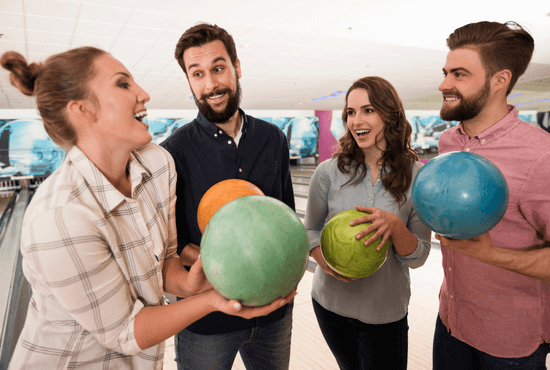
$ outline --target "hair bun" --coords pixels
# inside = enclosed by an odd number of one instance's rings
[[[17,52],[13,51],[9,51],[4,53],[0,59],[0,63],[3,68],[11,72],[9,78],[11,84],[19,89],[24,94],[28,96],[32,96],[34,92],[34,83],[37,77],[41,65],[33,62],[29,66],[24,56]]]

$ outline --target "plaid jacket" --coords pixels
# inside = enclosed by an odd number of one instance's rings
[[[149,144],[133,152],[129,166],[132,185],[132,198],[127,198],[112,186],[100,171],[76,146],[71,149],[62,165],[39,187],[26,212],[23,223],[21,242],[24,274],[32,287],[32,296],[25,324],[10,365],[10,369],[161,369],[163,364],[164,343],[145,350],[138,347],[134,333],[134,319],[140,308],[164,304],[162,272],[163,261],[176,255],[177,241],[175,222],[175,201],[176,175],[172,158],[165,150],[154,144]]]

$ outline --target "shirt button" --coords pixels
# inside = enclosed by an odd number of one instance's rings
[[[214,137],[217,137],[219,135],[215,134],[214,133]]]
[[[223,133],[222,130],[219,130],[219,134],[222,134]]]
[[[230,139],[228,142],[228,144],[231,144],[232,143]]]
[[[470,148],[466,148],[466,152],[470,152]]]
[[[370,196],[369,201],[372,201],[372,197],[371,198]]]
[[[486,139],[482,139],[481,142],[483,145],[485,143]]]
[[[450,266],[448,269],[448,271],[451,271],[452,270]]]
[[[243,173],[242,172],[242,169],[240,168],[239,167],[239,172]]]
[[[449,295],[449,298],[453,299],[454,298],[453,295]]]

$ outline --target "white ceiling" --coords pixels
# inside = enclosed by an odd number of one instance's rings
[[[338,110],[343,108],[344,98],[339,92],[345,91],[355,79],[369,75],[379,75],[394,84],[405,103],[406,109],[440,109],[441,95],[438,90],[447,51],[445,40],[454,29],[468,23],[486,20],[503,22],[513,20],[525,27],[535,38],[535,51],[531,65],[512,93],[509,102],[524,110],[550,111],[550,0],[496,1],[464,0],[458,2],[390,0],[210,0],[0,0],[0,52],[15,50],[23,54],[30,61],[42,61],[51,54],[90,44],[105,49],[125,64],[136,80],[150,95],[149,109],[195,109],[185,76],[173,56],[175,44],[186,29],[199,22],[215,23],[227,29],[235,39],[242,68],[243,109],[299,109]],[[7,71],[0,69],[0,109],[35,108],[34,100],[24,96],[9,84]]]

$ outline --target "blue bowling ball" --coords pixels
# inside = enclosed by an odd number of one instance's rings
[[[448,238],[455,239],[467,239],[476,237],[489,231],[501,220],[506,211],[509,199],[508,186],[502,173],[491,161],[477,154],[466,152],[450,152],[438,156],[430,160],[419,172],[413,184],[412,191],[413,204],[419,217],[424,224],[433,231]]]

